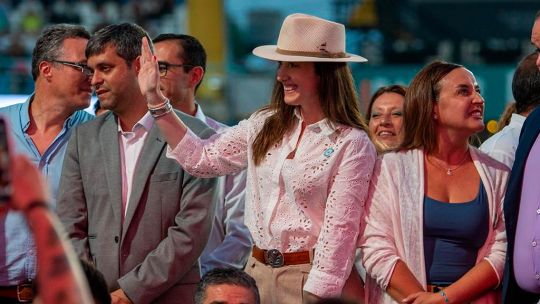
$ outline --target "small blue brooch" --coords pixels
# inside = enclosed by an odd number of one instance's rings
[[[330,147],[331,148],[327,148],[324,152],[323,154],[325,157],[329,157],[334,151],[334,149]]]

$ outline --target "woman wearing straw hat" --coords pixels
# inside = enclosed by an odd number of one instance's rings
[[[365,62],[366,58],[345,53],[345,31],[343,25],[308,15],[294,14],[284,19],[277,46],[261,46],[253,51],[255,55],[279,62],[271,103],[226,132],[218,134],[206,140],[201,140],[191,132],[171,109],[170,103],[159,91],[159,76],[156,59],[152,56],[148,43],[143,41],[139,82],[148,102],[149,110],[169,145],[169,155],[180,163],[191,174],[202,177],[230,174],[247,168],[248,178],[246,193],[245,221],[251,232],[255,245],[246,269],[256,280],[260,291],[262,303],[306,303],[321,297],[340,296],[352,269],[360,219],[377,153],[365,132],[366,126],[359,111],[352,76],[346,62]]]

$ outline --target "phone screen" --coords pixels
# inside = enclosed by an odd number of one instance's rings
[[[4,205],[8,203],[11,197],[12,192],[11,183],[11,175],[10,169],[9,150],[8,143],[7,126],[5,120],[0,116],[0,204]]]

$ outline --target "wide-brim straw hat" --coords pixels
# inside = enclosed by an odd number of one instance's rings
[[[366,62],[367,59],[358,55],[346,53],[345,48],[345,28],[343,24],[337,23],[313,16],[304,14],[293,14],[286,17],[281,28],[278,40],[277,45],[266,45],[257,47],[253,50],[253,54],[260,57],[271,60],[289,62]]]

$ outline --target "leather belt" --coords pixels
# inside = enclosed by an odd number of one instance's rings
[[[312,260],[312,256],[309,251],[286,253],[281,253],[278,249],[265,250],[261,249],[256,246],[253,246],[252,255],[257,260],[262,263],[270,266],[274,268],[291,265],[310,264]]]
[[[27,281],[15,286],[0,286],[0,298],[8,298],[12,299],[17,300],[21,303],[29,303],[33,301],[35,295],[33,282],[29,281]]]
[[[427,284],[427,292],[437,293],[443,290],[449,286],[450,285],[440,284]]]

